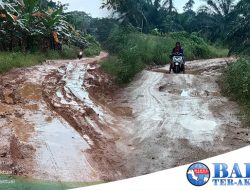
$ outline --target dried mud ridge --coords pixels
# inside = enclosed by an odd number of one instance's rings
[[[166,169],[230,151],[250,144],[249,129],[241,127],[240,114],[237,104],[222,96],[217,81],[223,67],[230,63],[231,59],[200,60],[187,63],[187,75],[166,74],[168,67],[153,69],[141,72],[132,83],[123,89],[116,87],[108,76],[101,71],[98,62],[107,57],[106,53],[102,52],[99,57],[74,60],[48,61],[42,65],[29,68],[16,69],[0,77],[0,171],[40,179],[60,181],[75,181],[84,182],[111,181],[141,175]]]

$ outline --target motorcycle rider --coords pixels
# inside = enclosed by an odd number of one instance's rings
[[[78,58],[81,59],[83,58],[83,49],[81,47],[78,54]]]
[[[173,56],[178,55],[179,55],[183,56],[183,60],[184,60],[184,51],[181,46],[181,43],[180,42],[176,42],[176,46],[177,47],[173,48],[172,53],[170,56],[171,61],[169,71],[170,74],[173,67],[173,61],[172,63]],[[184,74],[185,72],[185,61],[181,66],[181,68]]]

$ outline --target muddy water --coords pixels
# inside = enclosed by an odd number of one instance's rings
[[[84,151],[88,149],[89,147],[88,143],[66,122],[60,118],[55,118],[47,115],[43,112],[40,111],[33,115],[26,120],[32,123],[36,126],[36,133],[32,139],[38,146],[36,154],[36,162],[38,171],[34,175],[35,178],[48,179],[49,176],[50,180],[69,181],[88,181],[93,178],[91,176],[96,176],[94,171],[88,163],[84,155]],[[51,117],[52,119],[48,121],[48,117]],[[40,170],[43,170],[42,174],[41,175]]]
[[[68,93],[68,97],[72,96],[77,98],[79,100],[86,106],[93,109],[95,112],[95,113],[100,115],[103,116],[104,111],[102,110],[100,106],[97,105],[90,99],[89,94],[84,85],[84,78],[86,73],[87,67],[87,65],[83,65],[79,64],[80,65],[75,65],[71,63],[70,62],[67,66],[65,74],[62,81],[66,82],[65,83],[64,90]],[[63,97],[59,95],[59,99],[60,97],[63,101]],[[69,94],[72,93],[72,95]]]

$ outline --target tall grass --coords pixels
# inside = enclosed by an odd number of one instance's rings
[[[250,123],[250,59],[249,57],[245,57],[240,59],[233,64],[228,67],[223,74],[220,81],[221,87],[225,95],[229,96],[230,97],[241,105],[243,113],[246,119],[245,121],[247,121],[249,125]]]
[[[201,38],[196,36],[195,34],[190,34],[185,32],[173,33],[166,34],[162,36],[158,36],[149,34],[143,34],[136,32],[131,32],[118,28],[112,32],[107,42],[107,49],[117,57],[113,57],[103,63],[102,66],[103,70],[112,75],[118,83],[128,83],[133,77],[137,73],[141,70],[147,65],[152,64],[160,65],[164,65],[170,62],[169,56],[176,42],[180,41],[184,49],[185,55],[185,59],[188,60],[210,58],[226,56],[228,52],[224,49],[217,48],[210,45]]]
[[[44,55],[38,54],[30,54],[18,53],[0,52],[0,73],[3,73],[8,71],[12,69],[12,68],[25,67],[35,65],[40,63],[44,61],[45,59]]]

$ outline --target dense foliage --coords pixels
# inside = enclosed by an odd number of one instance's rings
[[[76,46],[84,48],[90,45],[84,33],[76,30],[67,20],[67,16],[64,12],[65,6],[59,3],[54,3],[53,1],[41,0],[3,0],[0,4],[0,51],[37,51],[39,50],[46,51],[49,49],[57,50],[61,50],[64,43],[68,45],[72,44]]]
[[[235,62],[237,63],[231,65],[227,68],[224,77],[225,75],[225,80],[226,82],[223,87],[226,92],[228,93],[232,93],[232,96],[236,99],[245,103],[244,101],[249,102],[250,100],[250,85],[247,84],[250,84],[250,62],[248,59],[242,58]]]
[[[134,26],[137,29],[146,33],[151,33],[153,29],[163,33],[170,32],[174,32],[185,31],[190,33],[195,32],[199,35],[204,37],[210,41],[219,43],[224,42],[224,45],[228,45],[232,53],[242,53],[249,52],[248,48],[249,46],[250,16],[250,0],[203,0],[204,3],[197,12],[192,11],[195,1],[191,0],[187,0],[187,2],[183,8],[184,12],[182,13],[178,13],[175,8],[175,1],[171,0],[132,0],[128,1],[118,0],[103,0],[104,5],[103,6],[113,10],[116,16],[121,23]]]
[[[250,21],[249,17],[250,11],[250,1],[246,0],[202,0],[203,4],[196,12],[192,9],[196,1],[192,0],[187,0],[185,5],[178,5],[178,7],[183,6],[183,13],[178,13],[176,8],[177,6],[176,1],[172,0],[103,0],[103,6],[113,11],[113,19],[103,18],[105,19],[92,18],[84,12],[73,12],[69,15],[74,15],[70,20],[78,30],[84,31],[93,35],[104,45],[106,45],[106,41],[113,29],[120,25],[128,27],[132,27],[137,31],[148,34],[158,32],[158,33],[179,32],[184,31],[190,33],[194,32],[198,35],[214,43],[229,47],[231,53],[249,53],[249,41]]]
[[[230,27],[231,29],[229,33],[226,37],[227,38],[227,42],[230,46],[230,53],[234,54],[249,55],[250,55],[250,5],[250,1],[248,0],[241,0],[237,5],[234,10],[231,16]]]
[[[250,122],[250,58],[245,57],[240,59],[236,62],[235,63],[230,65],[225,71],[220,81],[221,87],[225,95],[229,96],[230,97],[235,101],[236,101],[241,105],[243,117],[243,121],[246,122],[246,126],[249,126]]]
[[[4,0],[0,2],[0,73],[6,72],[13,68],[20,67],[30,66],[41,63],[47,59],[69,59],[76,58],[79,48],[85,48],[85,52],[86,56],[91,56],[99,54],[100,50],[100,44],[91,36],[87,34],[82,30],[77,30],[68,19],[70,15],[64,13],[65,5],[46,0]]]
[[[175,41],[181,41],[185,52],[185,58],[188,60],[204,58],[208,58],[226,56],[227,54],[227,50],[221,49],[216,48],[210,45],[201,38],[194,33],[190,34],[186,32],[173,33],[159,34],[161,35],[153,34],[143,34],[138,32],[132,31],[126,28],[118,28],[113,31],[107,41],[107,48],[114,56],[109,59],[102,64],[102,68],[113,76],[118,83],[126,83],[130,81],[136,73],[140,71],[148,65],[161,65],[166,64],[170,61],[169,58],[170,53],[175,45]]]

